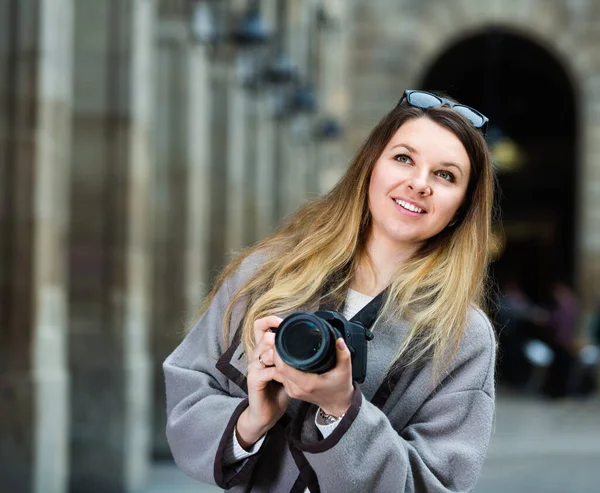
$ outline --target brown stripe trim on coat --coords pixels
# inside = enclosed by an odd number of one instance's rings
[[[307,487],[311,493],[321,493],[316,474],[312,467],[302,452],[296,448],[296,446],[290,441],[288,445],[293,458],[299,470],[299,476],[292,488],[291,492],[302,491],[305,490],[297,490],[301,485]]]
[[[399,380],[402,373],[400,369],[397,369],[391,373],[387,374],[380,386],[370,401],[371,403],[381,410],[389,398],[391,394],[395,388]]]
[[[353,381],[354,391],[350,407],[335,429],[329,436],[318,442],[314,443],[304,443],[301,439],[301,434],[302,426],[308,411],[311,405],[310,403],[303,403],[300,407],[296,416],[292,421],[290,428],[289,435],[290,442],[294,444],[301,451],[313,453],[321,453],[326,451],[335,446],[350,427],[356,418],[361,408],[363,396],[360,387]]]
[[[228,466],[224,465],[224,455],[228,442],[235,431],[235,426],[239,417],[249,404],[248,399],[244,399],[235,409],[227,425],[219,443],[214,464],[214,476],[216,484],[223,489],[228,489],[242,483],[248,483],[253,472],[254,468],[260,457],[265,444],[253,455],[247,458],[241,469],[237,470],[231,465]],[[239,466],[239,462],[234,465]]]
[[[306,485],[302,478],[302,475],[299,474],[298,477],[295,482],[290,491],[290,493],[304,493],[305,489],[306,489]]]
[[[246,376],[242,374],[239,370],[234,367],[231,363],[232,358],[240,343],[241,339],[241,330],[238,330],[235,335],[229,347],[218,360],[215,366],[221,373],[234,383],[246,394],[248,394],[247,381]]]

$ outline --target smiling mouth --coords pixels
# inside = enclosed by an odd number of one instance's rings
[[[392,199],[396,202],[395,203],[399,205],[403,208],[409,211],[422,214],[426,213],[426,211],[407,202],[399,199]]]

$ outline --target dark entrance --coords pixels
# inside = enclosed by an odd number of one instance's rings
[[[449,48],[427,71],[421,85],[423,89],[440,90],[466,104],[478,109],[490,118],[488,138],[497,166],[502,196],[500,200],[505,238],[504,248],[494,266],[494,275],[498,281],[517,280],[535,301],[544,302],[549,287],[554,280],[574,281],[574,242],[576,219],[575,203],[577,162],[576,149],[576,105],[572,84],[558,61],[542,47],[528,39],[507,31],[494,29],[462,40]]]

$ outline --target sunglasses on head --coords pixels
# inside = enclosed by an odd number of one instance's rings
[[[475,128],[481,129],[485,136],[487,128],[488,118],[478,111],[468,106],[460,104],[426,91],[418,90],[406,90],[403,95],[398,104],[400,104],[405,100],[412,106],[424,109],[435,107],[448,106],[459,113],[470,121]]]

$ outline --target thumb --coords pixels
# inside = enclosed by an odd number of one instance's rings
[[[346,364],[350,364],[351,360],[351,355],[349,350],[343,338],[338,338],[336,342],[336,356],[339,363]]]

